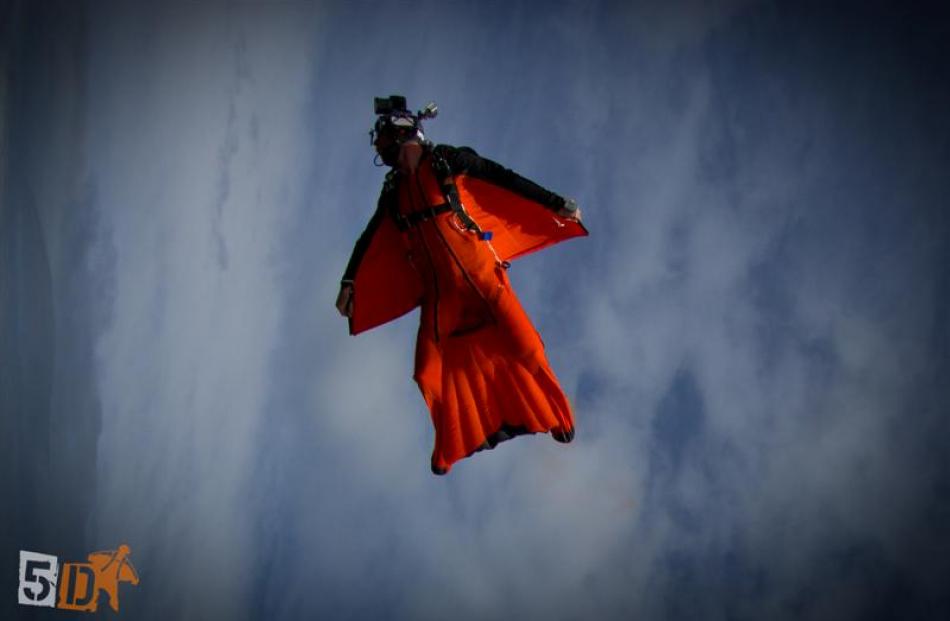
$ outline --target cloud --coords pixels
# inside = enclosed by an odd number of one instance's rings
[[[90,109],[89,174],[96,181],[114,261],[113,321],[102,335],[96,350],[104,416],[99,442],[98,541],[127,540],[151,586],[141,595],[142,611],[177,611],[181,616],[241,615],[248,584],[250,522],[244,497],[269,386],[271,357],[282,310],[277,253],[286,216],[302,198],[295,189],[303,108],[306,102],[311,45],[299,9],[256,14],[252,7],[222,13],[194,11],[173,5],[144,20],[139,12],[95,13],[91,24],[95,45],[90,80],[97,99]],[[205,585],[207,598],[192,592],[197,581]],[[253,39],[247,35],[252,19],[257,29]]]
[[[940,609],[935,576],[945,575],[945,538],[942,375],[946,365],[946,218],[938,209],[945,191],[946,123],[938,119],[948,94],[934,65],[918,61],[934,30],[909,43],[887,13],[865,15],[856,31],[824,14],[743,3],[684,11],[563,3],[538,16],[531,6],[289,4],[96,9],[90,14],[82,159],[88,182],[87,273],[96,326],[70,326],[96,342],[94,374],[102,411],[92,540],[99,546],[127,542],[144,582],[122,603],[135,618],[383,616],[422,618],[463,617],[812,618]],[[592,235],[515,263],[511,279],[545,340],[553,367],[577,405],[578,438],[567,448],[542,437],[522,437],[459,463],[445,479],[429,474],[432,426],[411,376],[415,315],[353,339],[331,306],[348,253],[374,207],[382,174],[369,164],[370,98],[403,91],[415,107],[435,98],[443,115],[426,126],[431,139],[467,145],[581,202]]]

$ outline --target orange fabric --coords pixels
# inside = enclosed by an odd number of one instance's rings
[[[422,319],[417,338],[414,377],[429,408],[436,434],[432,460],[434,470],[445,472],[456,462],[483,447],[490,436],[505,427],[523,428],[528,432],[545,432],[555,429],[570,433],[574,427],[573,416],[567,400],[545,357],[541,339],[517,299],[503,270],[499,268],[485,275],[495,283],[487,303],[466,290],[470,288],[456,265],[448,264],[439,268],[440,283],[451,282],[450,296],[442,295],[437,309],[429,297],[423,304]],[[439,317],[439,341],[435,337],[435,316]]]
[[[505,270],[498,264],[488,244],[462,226],[450,211],[411,228],[406,235],[404,247],[421,287],[421,320],[417,338],[414,377],[429,408],[435,430],[435,444],[432,457],[433,471],[446,473],[452,464],[486,445],[488,438],[507,426],[528,432],[573,431],[574,422],[568,402],[545,358],[542,341],[513,292]],[[422,166],[418,175],[400,185],[399,207],[404,214],[442,202],[442,194],[429,166]]]
[[[406,240],[389,216],[383,218],[362,260],[354,281],[353,314],[349,321],[350,333],[355,335],[402,316],[415,308],[421,301],[423,289],[417,272],[411,268]]]
[[[502,260],[512,260],[571,238],[588,235],[586,228],[579,222],[559,217],[549,209],[510,191],[483,180],[458,174],[455,179],[462,204],[482,229],[493,233],[492,244]]]
[[[462,174],[454,176],[463,206],[484,231],[492,231],[492,245],[502,260],[513,260],[562,241],[589,234],[583,224],[559,217],[548,208],[485,181]],[[418,271],[412,267],[413,258],[405,235],[399,231],[392,219],[386,216],[379,226],[357,270],[354,282],[354,308],[350,323],[350,332],[355,335],[402,316],[419,305],[425,285],[420,282]],[[445,199],[427,162],[421,170],[422,189],[414,188],[417,203],[423,195],[429,206],[441,204]],[[407,187],[416,184],[411,179],[402,184],[404,195]]]

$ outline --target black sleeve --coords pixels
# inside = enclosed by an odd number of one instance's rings
[[[499,164],[489,159],[479,156],[472,150],[464,147],[458,148],[447,145],[439,145],[437,148],[445,159],[452,173],[457,174],[464,173],[472,177],[481,179],[502,187],[528,199],[542,204],[554,211],[561,209],[565,203],[564,198],[523,177]]]
[[[387,192],[385,187],[379,198],[376,209],[366,227],[356,242],[342,279],[342,283],[351,282],[355,279],[356,272],[373,236],[378,228],[382,218],[386,216],[389,210],[389,203],[394,197],[392,192]]]

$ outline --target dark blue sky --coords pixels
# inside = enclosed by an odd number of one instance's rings
[[[38,3],[0,2],[0,392],[2,581],[11,586],[0,615],[66,619],[15,605],[17,550],[43,551],[69,561],[126,542],[143,582],[120,590],[121,615],[129,619],[379,618],[905,619],[950,617],[944,584],[950,572],[947,376],[950,347],[950,229],[945,198],[950,190],[950,70],[945,62],[950,22],[937,8],[795,3],[600,3],[456,2]],[[403,92],[414,107],[437,100],[441,115],[425,127],[431,140],[466,145],[579,202],[592,235],[516,262],[511,280],[544,339],[553,368],[576,405],[579,437],[567,448],[542,437],[521,438],[460,463],[443,479],[428,473],[433,431],[411,376],[415,315],[352,339],[332,305],[350,249],[374,207],[382,176],[368,147],[372,96]]]

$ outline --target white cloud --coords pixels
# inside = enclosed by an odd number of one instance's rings
[[[276,618],[340,610],[373,616],[382,605],[395,615],[484,617],[513,613],[557,618],[629,611],[660,618],[671,605],[703,605],[720,617],[732,586],[711,569],[731,562],[750,609],[784,613],[831,541],[878,541],[894,563],[904,559],[890,535],[906,523],[906,511],[876,511],[882,494],[913,506],[924,486],[906,483],[913,439],[894,449],[891,438],[926,358],[925,331],[854,302],[852,280],[864,272],[859,246],[875,243],[857,232],[854,248],[837,246],[852,221],[822,214],[829,169],[837,170],[833,112],[820,96],[786,100],[795,75],[731,84],[702,53],[710,32],[728,27],[732,11],[636,12],[616,21],[578,8],[554,18],[542,59],[516,42],[539,34],[525,19],[447,29],[462,8],[401,6],[400,21],[420,27],[424,40],[404,39],[391,27],[394,15],[348,4],[320,22],[305,4],[206,10],[176,6],[146,20],[141,14],[101,15],[93,22],[88,159],[115,262],[113,320],[98,347],[104,418],[99,450],[99,539],[127,537],[137,558],[154,565],[147,597],[194,617],[246,614],[244,597],[262,597]],[[515,265],[515,279],[568,391],[594,377],[595,394],[578,395],[578,438],[566,448],[545,437],[520,438],[457,464],[446,479],[428,474],[432,432],[423,402],[411,381],[415,315],[353,340],[331,306],[347,253],[373,208],[381,174],[371,167],[365,138],[372,95],[399,92],[447,96],[442,118],[428,126],[431,137],[459,135],[515,169],[580,195],[593,235]],[[490,29],[506,62],[486,74],[483,58],[433,53],[459,42],[475,46]],[[562,91],[547,79],[556,73],[564,80],[558,119],[577,119],[543,132],[547,111],[531,108]],[[767,110],[790,127],[738,114],[729,88],[743,86],[751,108]],[[214,572],[210,590],[167,603],[191,576]],[[515,120],[486,113],[498,94]],[[895,259],[881,277],[898,282],[906,271]],[[640,57],[620,57],[632,40]],[[933,302],[911,287],[920,307]]]
[[[303,198],[299,194],[302,116],[308,97],[311,44],[303,11],[206,13],[173,7],[154,13],[145,24],[138,13],[97,15],[92,27],[96,44],[90,71],[94,105],[90,107],[87,155],[103,218],[102,226],[115,257],[113,320],[97,347],[104,423],[99,443],[98,542],[127,541],[143,567],[164,569],[146,572],[153,586],[142,590],[157,608],[181,606],[181,616],[238,615],[245,603],[236,595],[248,588],[249,532],[245,493],[258,435],[266,421],[272,355],[283,308],[275,256],[288,212]],[[207,596],[188,595],[199,576]],[[156,601],[153,597],[178,591],[181,601]]]

